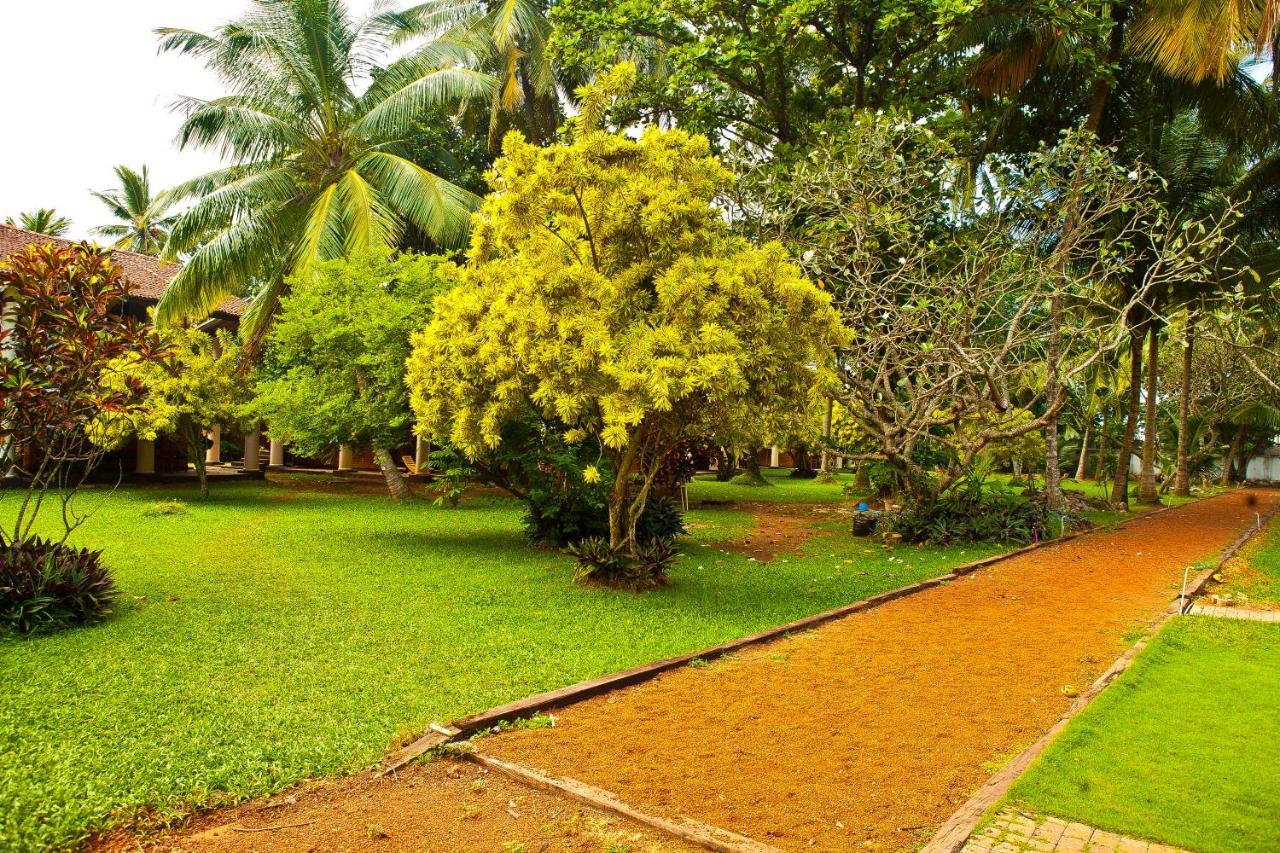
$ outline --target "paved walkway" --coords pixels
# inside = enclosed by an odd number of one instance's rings
[[[1072,702],[1172,601],[1188,565],[1217,556],[1256,516],[1280,502],[1280,491],[1229,493],[1000,563],[962,579],[708,666],[676,670],[656,680],[563,709],[554,728],[510,731],[484,742],[487,753],[614,792],[632,806],[658,816],[682,815],[788,849],[908,849],[921,844],[1001,765],[1047,731]]]
[[[1245,608],[1195,604],[1189,610],[1190,614],[1222,618],[1227,618],[1266,622],[1280,622],[1280,611],[1264,611]]]
[[[1136,839],[1124,837],[1083,824],[1011,810],[1006,810],[999,813],[990,825],[974,835],[962,849],[962,853],[1022,853],[1026,851],[1055,851],[1059,853],[1183,853],[1181,849]]]

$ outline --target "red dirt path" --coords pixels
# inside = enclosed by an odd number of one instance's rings
[[[1280,501],[1280,491],[1234,492],[1000,563],[949,584],[874,609],[706,668],[689,668],[561,711],[555,729],[517,730],[483,741],[486,752],[613,791],[634,807],[660,815],[681,814],[788,849],[911,849],[929,836],[1002,762],[1039,737],[1067,710],[1073,688],[1083,690],[1127,645],[1125,634],[1156,619],[1170,603],[1187,565],[1217,555],[1255,517]]]

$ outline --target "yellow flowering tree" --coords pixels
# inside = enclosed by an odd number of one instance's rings
[[[713,201],[731,179],[701,136],[651,129],[638,139],[596,130],[582,131],[572,143],[536,148],[516,132],[508,136],[490,179],[493,189],[476,216],[466,264],[453,270],[459,285],[438,299],[431,324],[415,338],[408,374],[412,403],[423,430],[445,439],[473,460],[499,448],[503,426],[530,412],[564,425],[568,439],[596,447],[613,479],[608,500],[610,547],[635,554],[635,527],[663,461],[683,440],[783,433],[794,418],[804,416],[810,389],[831,367],[832,351],[844,335],[828,295],[804,277],[777,243],[757,247],[731,233]]]

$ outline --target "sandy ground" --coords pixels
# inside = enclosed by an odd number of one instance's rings
[[[201,815],[180,833],[145,838],[123,831],[90,845],[96,851],[297,851],[490,851],[505,853],[586,853],[590,851],[686,851],[694,849],[620,819],[529,788],[465,761],[445,759],[410,766],[391,778],[375,779],[370,773],[300,786],[265,802],[257,801]]]
[[[705,668],[690,668],[561,711],[557,728],[513,731],[483,742],[485,752],[614,791],[632,806],[660,815],[681,814],[790,849],[908,849],[921,843],[1001,764],[1037,738],[1065,712],[1075,692],[1084,689],[1133,639],[1130,634],[1160,616],[1176,592],[1186,566],[1218,554],[1261,511],[1280,501],[1280,491],[1235,492],[1134,522],[1125,529],[1092,535],[992,566],[973,575]]]

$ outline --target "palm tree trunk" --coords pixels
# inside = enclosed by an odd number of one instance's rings
[[[1081,446],[1076,470],[1074,476],[1075,480],[1080,481],[1086,479],[1086,474],[1089,446],[1092,428],[1092,417],[1085,421],[1085,427],[1082,434],[1081,441]]]
[[[394,500],[407,500],[413,497],[412,491],[402,475],[389,450],[379,448],[375,450],[375,455],[387,486],[390,496]]]
[[[1061,296],[1055,292],[1050,304],[1051,326],[1046,364],[1047,369],[1046,404],[1049,408],[1050,416],[1045,426],[1045,503],[1051,510],[1062,510],[1064,502],[1061,487],[1061,467],[1058,443],[1059,434],[1058,423],[1058,413],[1060,402],[1059,362],[1061,355],[1060,321],[1061,311]]]
[[[1122,439],[1115,471],[1113,503],[1125,511],[1129,509],[1128,491],[1130,459],[1139,416],[1142,379],[1142,367],[1143,343],[1145,326],[1140,326],[1131,332],[1130,349],[1131,368],[1129,393],[1124,434]]]
[[[1193,350],[1195,335],[1196,311],[1189,308],[1185,327],[1179,406],[1179,420],[1176,475],[1173,492],[1177,496],[1190,496],[1189,447],[1189,438],[1188,433],[1190,409],[1191,377],[1193,366]]]
[[[1118,68],[1122,58],[1125,36],[1125,26],[1128,13],[1128,5],[1120,3],[1113,3],[1111,9],[1112,25],[1109,36],[1108,59],[1107,71],[1095,81],[1090,111],[1085,125],[1085,129],[1101,136],[1099,132],[1112,89],[1111,69]]]
[[[1158,411],[1157,407],[1158,381],[1159,322],[1153,318],[1148,325],[1148,351],[1146,371],[1146,391],[1143,452],[1139,491],[1139,500],[1144,503],[1159,502],[1156,477],[1156,454],[1158,443]]]

